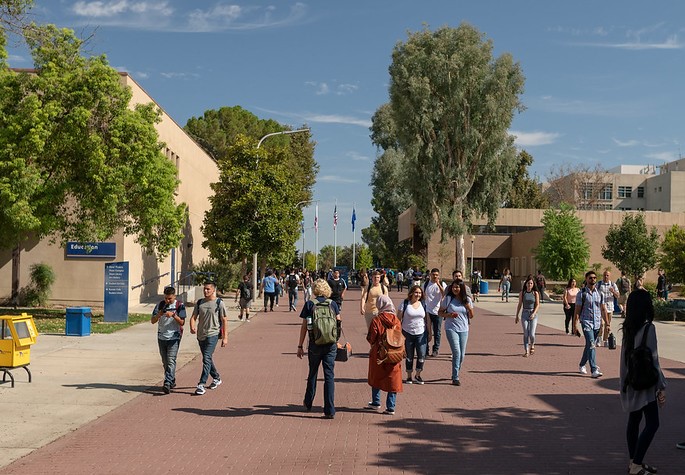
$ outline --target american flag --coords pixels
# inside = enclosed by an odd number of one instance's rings
[[[338,216],[337,211],[337,204],[334,209],[333,222],[334,231],[336,229],[337,225]]]

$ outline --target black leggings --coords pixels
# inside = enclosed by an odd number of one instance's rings
[[[636,411],[631,412],[629,416],[626,431],[627,440],[629,455],[635,464],[642,465],[644,457],[659,427],[659,413],[658,406],[656,401],[652,401],[642,408]],[[641,433],[639,433],[639,427],[644,412],[645,425]]]
[[[571,303],[569,310],[564,307],[565,319],[565,329],[566,333],[569,333],[569,327],[573,317],[575,310],[575,303]]]

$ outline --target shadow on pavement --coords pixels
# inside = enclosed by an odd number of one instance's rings
[[[146,385],[129,385],[109,383],[80,383],[82,384],[63,385],[63,387],[69,387],[79,389],[113,389],[125,393],[138,393],[153,394],[162,393],[161,388],[157,388]]]

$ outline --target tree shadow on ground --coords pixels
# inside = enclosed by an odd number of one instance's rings
[[[162,393],[161,388],[153,387],[149,385],[129,385],[110,383],[81,383],[77,384],[67,384],[61,385],[64,387],[80,389],[113,389],[125,393],[140,393],[151,394],[153,395]]]
[[[200,416],[234,418],[239,417],[266,416],[277,416],[308,419],[322,419],[323,407],[314,405],[311,411],[307,411],[303,405],[290,404],[285,406],[262,405],[258,405],[251,407],[229,407],[222,409],[204,409],[193,407],[185,407],[173,408],[172,411],[183,412],[193,414]],[[369,411],[363,408],[335,407],[338,414],[342,412],[347,413],[363,413]]]

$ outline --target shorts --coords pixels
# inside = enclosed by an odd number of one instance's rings
[[[627,302],[628,294],[626,293],[627,294],[619,295],[618,299],[618,303],[621,305],[625,305]]]
[[[252,299],[239,298],[239,307],[242,309],[249,309],[251,305],[252,301]]]

